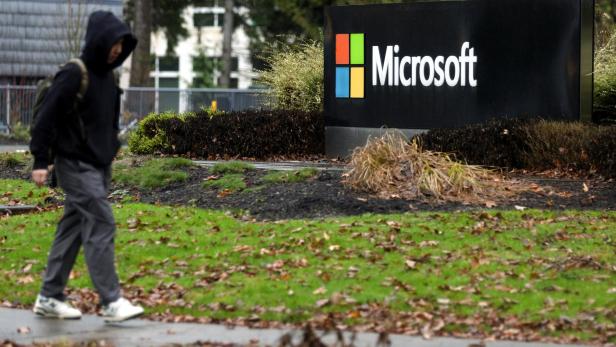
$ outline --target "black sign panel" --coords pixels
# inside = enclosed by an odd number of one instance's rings
[[[325,9],[325,109],[326,125],[338,127],[425,129],[441,127],[453,127],[486,120],[493,117],[518,117],[527,116],[575,120],[580,119],[581,65],[582,0],[469,0],[465,1],[424,2],[401,4],[330,7]]]

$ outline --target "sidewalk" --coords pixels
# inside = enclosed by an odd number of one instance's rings
[[[29,149],[28,145],[1,145],[0,143],[0,153],[10,153],[20,151],[25,151],[29,150]]]
[[[76,343],[103,340],[113,346],[119,347],[130,346],[168,346],[178,344],[190,344],[198,341],[243,345],[251,344],[261,346],[277,346],[280,338],[290,332],[295,336],[295,344],[301,340],[301,331],[291,331],[268,329],[251,329],[243,327],[229,328],[221,325],[177,323],[162,323],[144,320],[133,320],[118,324],[105,324],[100,317],[88,315],[79,320],[67,321],[40,318],[35,316],[31,311],[0,308],[0,342],[7,339],[20,344],[27,344],[49,342],[72,342]],[[469,339],[437,338],[425,340],[420,337],[397,335],[390,335],[391,347],[460,347],[479,346],[481,341]],[[571,347],[575,345],[563,345],[501,341],[486,342],[486,347]],[[377,347],[378,335],[373,333],[361,333],[356,336],[355,347]],[[335,340],[335,335],[329,334],[322,341],[330,346]],[[345,334],[345,342],[350,342],[350,334]]]

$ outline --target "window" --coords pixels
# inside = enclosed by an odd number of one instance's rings
[[[194,0],[193,2],[193,6],[198,7],[217,7],[218,5],[218,1],[216,0]]]
[[[173,72],[179,71],[179,58],[175,56],[166,56],[162,57],[159,57],[159,71],[175,71]],[[156,56],[151,54],[150,59],[150,67],[151,71],[156,71],[156,60],[155,62]]]
[[[224,13],[211,13],[195,13],[193,16],[193,23],[196,28],[207,27],[222,27],[224,24]]]
[[[230,83],[229,88],[237,89],[238,87],[238,82],[239,84],[238,78],[230,78]],[[219,77],[217,82],[218,86],[221,86],[221,78]]]
[[[164,57],[159,57],[159,70],[162,71],[179,71],[179,58],[175,56],[166,56]]]
[[[193,18],[194,26],[198,28],[201,27],[210,27],[215,26],[216,18],[216,14],[212,13],[194,13]]]

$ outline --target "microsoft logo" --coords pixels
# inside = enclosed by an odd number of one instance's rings
[[[336,34],[335,53],[336,64],[335,85],[335,92],[336,98],[364,98],[364,33],[352,33],[350,34]]]

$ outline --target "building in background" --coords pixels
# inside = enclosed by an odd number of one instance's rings
[[[108,10],[122,18],[123,5],[121,0],[0,0],[0,133],[4,133],[17,126],[28,126],[31,122],[36,90],[34,86],[39,80],[58,71],[60,65],[72,58],[80,55],[89,14],[97,10]],[[124,68],[119,71],[126,74],[128,70]]]
[[[26,85],[35,84],[37,80],[57,72],[58,66],[71,58],[80,54],[82,42],[89,14],[96,10],[106,10],[112,12],[121,18],[123,9],[122,0],[0,0],[0,85]]]
[[[183,14],[188,32],[187,38],[181,40],[175,48],[170,53],[167,46],[167,40],[162,32],[152,33],[152,52],[154,56],[151,76],[154,80],[154,86],[169,87],[184,89],[188,88],[217,87],[222,67],[223,25],[225,8],[223,0],[206,0],[201,2],[203,6],[186,8]],[[232,44],[232,59],[231,88],[247,89],[251,87],[254,76],[250,59],[250,42],[241,25],[234,29]],[[236,11],[248,11],[243,8],[237,8]]]
[[[152,33],[151,68],[152,88],[129,88],[131,58],[127,59],[120,69],[120,85],[123,89],[121,126],[129,126],[151,112],[173,111],[177,112],[196,111],[215,103],[220,110],[237,110],[263,106],[262,92],[247,89],[251,87],[254,75],[250,59],[249,39],[241,26],[237,26],[234,31],[232,45],[233,66],[231,76],[231,87],[245,90],[193,90],[189,88],[217,88],[222,68],[223,25],[224,15],[223,0],[202,0],[199,6],[186,8],[183,12],[188,35],[169,51],[165,36],[162,32]],[[122,19],[125,1],[121,0],[0,0],[0,132],[10,132],[12,127],[30,125],[35,97],[35,85],[37,81],[56,72],[61,64],[80,54],[89,14],[97,10],[108,10]],[[248,9],[236,8],[241,13]]]

